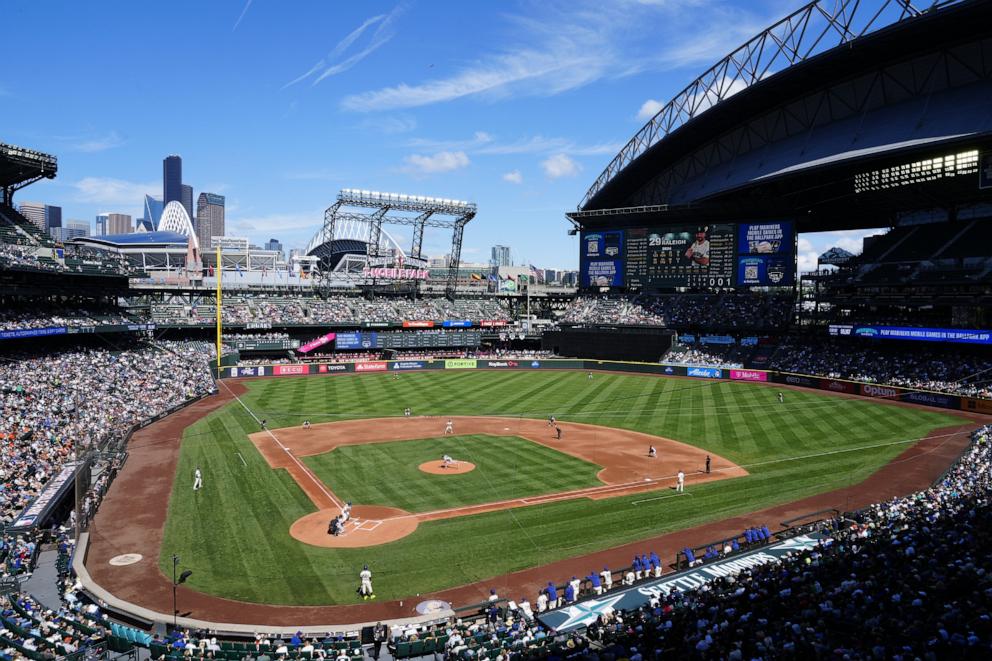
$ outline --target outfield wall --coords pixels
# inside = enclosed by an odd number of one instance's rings
[[[917,404],[932,407],[992,415],[992,400],[967,397],[950,394],[802,374],[750,369],[598,360],[558,359],[440,359],[436,360],[388,360],[346,363],[316,363],[238,367],[222,367],[221,378],[323,375],[438,370],[490,369],[495,370],[576,370],[621,372],[706,379],[784,384],[845,394]]]

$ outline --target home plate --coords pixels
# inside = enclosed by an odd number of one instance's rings
[[[509,431],[510,429],[509,427],[505,427],[504,429],[505,431]]]

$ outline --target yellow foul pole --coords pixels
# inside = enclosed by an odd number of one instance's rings
[[[222,273],[221,248],[219,244],[216,249],[216,265],[215,269],[216,275],[216,293],[215,297],[216,317],[216,349],[217,371],[217,378],[219,379],[221,375],[221,359],[222,337]]]

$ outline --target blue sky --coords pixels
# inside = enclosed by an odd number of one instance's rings
[[[468,2],[281,2],[273,0],[66,3],[38,0],[5,2],[0,58],[9,65],[0,72],[0,140],[57,154],[59,177],[21,191],[17,199],[62,205],[64,219],[91,219],[101,211],[140,214],[143,193],[161,194],[161,159],[172,152],[183,155],[185,184],[227,196],[227,234],[263,241],[275,236],[288,247],[302,246],[320,225],[323,210],[344,187],[474,200],[479,215],[466,227],[464,260],[486,260],[493,243],[510,244],[516,261],[558,268],[577,268],[577,243],[564,218],[610,159],[658,107],[719,58],[801,4],[793,0],[664,0]],[[832,244],[859,250],[861,231],[802,237],[800,267]],[[446,253],[448,236],[427,235],[424,247],[432,254]]]

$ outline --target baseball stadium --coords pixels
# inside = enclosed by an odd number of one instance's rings
[[[688,83],[609,160],[576,206],[546,220],[579,239],[575,282],[462,266],[462,243],[482,209],[471,201],[343,187],[313,222],[309,244],[293,260],[231,240],[206,240],[180,201],[167,202],[146,231],[71,238],[46,233],[18,200],[39,181],[59,179],[59,155],[0,143],[0,433],[3,443],[0,657],[7,659],[510,659],[987,658],[992,654],[992,565],[986,552],[992,513],[992,3],[976,0],[847,2],[816,0],[779,19]],[[799,270],[800,234],[878,228],[857,255],[838,247],[821,254],[815,270]],[[427,259],[425,233],[441,236],[451,257],[441,266]]]

